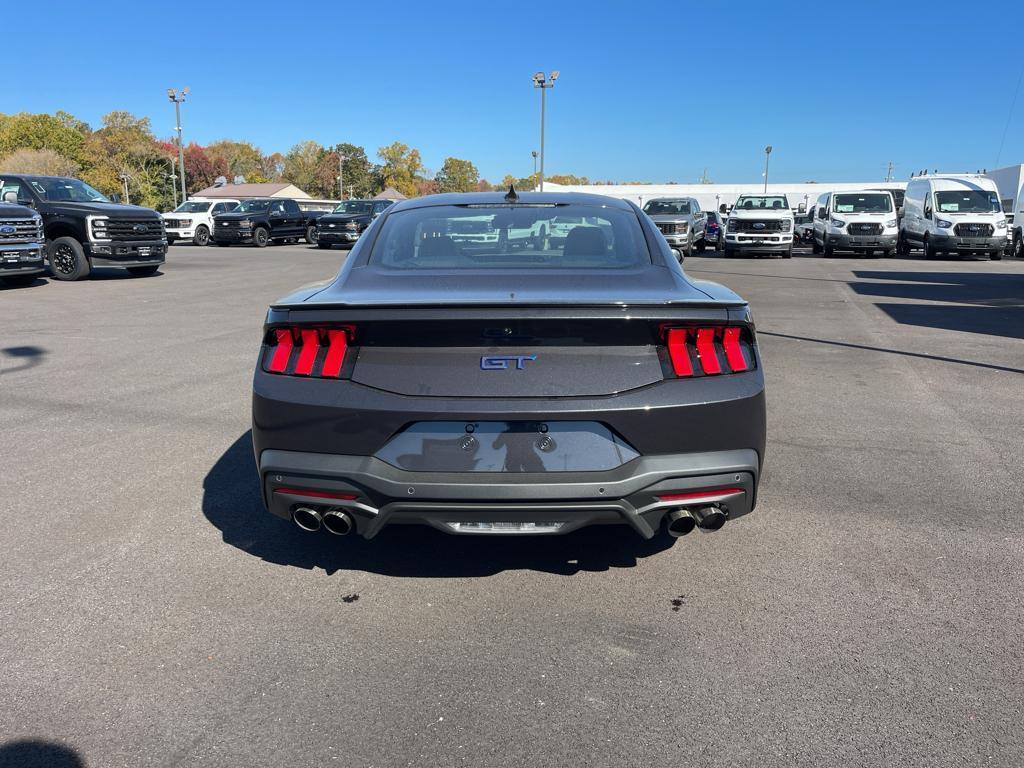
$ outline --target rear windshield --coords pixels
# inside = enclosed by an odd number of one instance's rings
[[[690,214],[691,209],[689,201],[683,200],[651,200],[643,208],[644,212],[651,216],[658,215],[685,214]]]
[[[997,212],[1001,210],[999,198],[996,194],[980,190],[965,190],[961,191],[935,191],[936,207],[940,212],[953,213],[980,213]]]
[[[873,193],[869,194],[837,194],[834,198],[834,211],[838,213],[884,213],[892,211],[892,200],[888,194],[880,193]]]
[[[373,247],[369,263],[396,269],[478,269],[542,268],[621,269],[650,263],[650,255],[637,218],[634,212],[600,206],[560,205],[489,205],[485,206],[439,206],[412,209],[389,214]]]

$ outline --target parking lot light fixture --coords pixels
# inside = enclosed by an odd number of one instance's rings
[[[543,192],[544,188],[545,130],[545,94],[546,90],[553,87],[555,82],[561,73],[557,70],[553,70],[547,77],[543,71],[539,71],[534,74],[532,79],[534,88],[540,88],[541,96],[540,148],[539,191]]]
[[[170,101],[175,104],[176,124],[180,176],[181,198],[183,204],[187,199],[184,158],[183,153],[183,147],[180,105],[185,99],[190,90],[189,87],[185,87],[179,92],[172,88],[167,88],[167,94]]]
[[[768,182],[769,160],[773,147],[769,145],[765,147],[765,156],[766,154],[764,177],[764,192],[766,195],[768,188]]]

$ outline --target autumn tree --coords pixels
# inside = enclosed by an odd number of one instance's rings
[[[363,147],[349,143],[341,143],[331,148],[330,155],[336,166],[339,153],[345,157],[343,168],[343,179],[346,196],[350,193],[356,198],[368,198],[380,192],[382,188],[377,186],[377,179],[374,173],[374,168],[369,160]]]
[[[14,115],[4,116],[0,121],[0,157],[5,157],[19,149],[51,150],[63,157],[84,165],[86,136],[79,128],[89,128],[83,122],[78,125],[68,125],[60,118],[46,114],[19,113]]]
[[[50,149],[33,149],[23,148],[16,150],[0,160],[0,172],[64,176],[76,176],[80,170],[78,163]]]
[[[435,177],[440,192],[469,192],[475,190],[479,181],[479,172],[471,161],[448,156]]]
[[[225,159],[218,155],[212,155],[206,149],[193,142],[185,147],[184,154],[186,174],[186,187],[190,195],[214,185],[218,177],[226,177],[230,182],[228,166]]]
[[[161,150],[152,133],[149,118],[138,118],[126,111],[115,111],[103,116],[103,127],[93,132],[85,140],[82,178],[107,194],[121,191],[123,180],[126,176],[131,202],[149,207],[163,209],[171,207],[171,189],[168,179],[171,169],[170,157]]]
[[[407,197],[413,197],[417,195],[416,183],[424,169],[419,151],[404,144],[396,141],[390,145],[378,148],[378,155],[382,161],[378,171],[379,184],[381,188],[392,187]]]
[[[263,156],[260,150],[249,142],[224,139],[206,145],[205,150],[211,159],[220,158],[227,169],[226,175],[230,181],[237,176],[242,176],[250,183],[261,183],[267,180],[263,170]]]
[[[282,180],[291,183],[315,197],[321,187],[319,177],[323,175],[324,170],[321,164],[325,150],[320,144],[311,140],[306,140],[293,146],[284,157]]]

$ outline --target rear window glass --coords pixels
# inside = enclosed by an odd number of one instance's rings
[[[370,263],[394,269],[480,269],[541,268],[622,269],[651,263],[650,256],[637,217],[633,212],[602,206],[512,204],[506,205],[425,207],[396,212],[387,217],[370,257]]]

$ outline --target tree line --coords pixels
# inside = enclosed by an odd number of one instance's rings
[[[284,182],[293,184],[315,198],[338,199],[339,155],[345,158],[341,168],[345,197],[371,197],[390,186],[409,197],[440,192],[462,192],[506,189],[512,183],[521,191],[536,188],[538,175],[522,177],[507,175],[496,185],[482,178],[472,161],[449,156],[434,174],[426,169],[418,150],[398,141],[377,149],[377,162],[371,162],[364,147],[346,142],[327,147],[310,140],[299,142],[286,153],[265,154],[251,142],[224,139],[202,146],[193,142],[183,148],[188,195],[213,185],[218,177],[243,177],[249,183]],[[37,113],[0,114],[0,172],[77,176],[107,195],[127,191],[129,202],[164,211],[173,208],[176,193],[178,152],[176,142],[155,137],[149,119],[122,110],[104,114],[100,128],[94,128],[65,111],[53,114]],[[558,174],[546,177],[548,181],[565,184],[588,184],[588,178]]]

